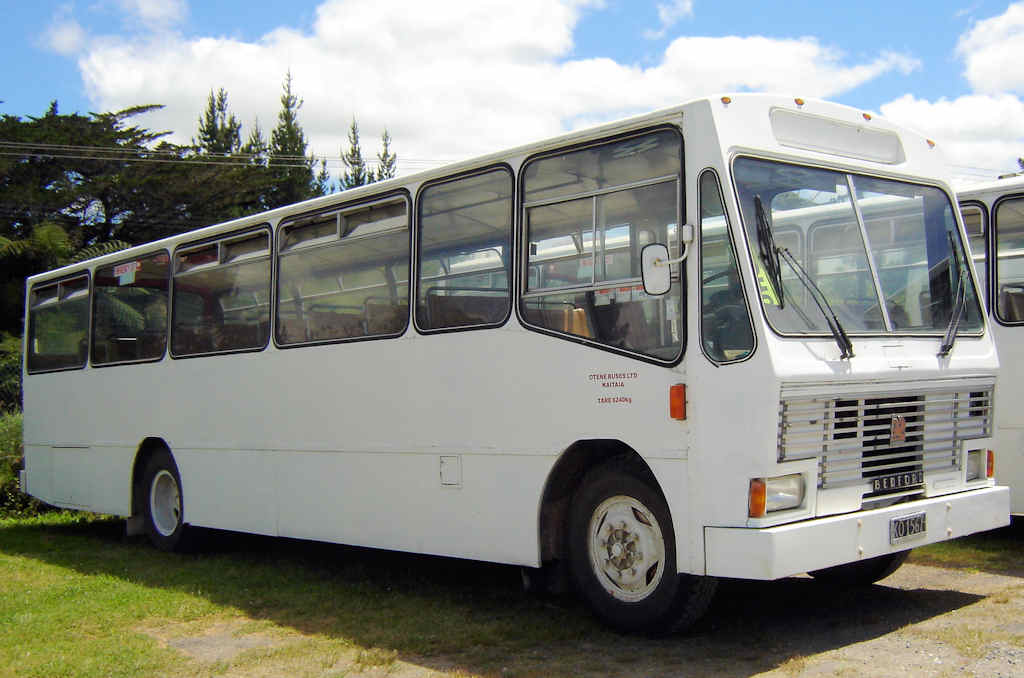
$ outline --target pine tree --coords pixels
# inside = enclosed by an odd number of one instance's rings
[[[330,179],[330,175],[327,168],[327,161],[325,157],[320,159],[319,169],[316,175],[313,189],[314,195],[319,196],[327,195],[333,192],[333,188]]]
[[[298,112],[304,102],[292,92],[292,76],[288,70],[281,98],[281,109],[278,115],[278,124],[271,134],[269,153],[269,164],[274,182],[268,198],[268,207],[276,207],[301,201],[312,197],[315,179],[313,168],[315,161],[312,156],[306,158],[307,140],[298,119]]]
[[[397,167],[397,156],[390,149],[391,138],[386,128],[382,136],[382,149],[377,155],[378,163],[378,167],[376,171],[376,181],[386,180],[394,177]]]
[[[348,153],[343,151],[342,158],[348,170],[342,175],[341,186],[343,190],[361,186],[371,182],[373,178],[369,174],[361,152],[358,125],[354,117],[353,118],[348,135],[349,147]]]
[[[208,97],[207,108],[199,119],[198,139],[193,139],[193,144],[197,146],[201,152],[210,155],[229,155],[238,152],[241,148],[241,124],[234,115],[228,111],[227,92],[221,87],[215,95],[212,88]]]
[[[246,142],[242,147],[243,153],[249,157],[251,164],[262,167],[266,167],[268,163],[269,145],[266,140],[257,117],[254,121],[252,130],[249,135]]]

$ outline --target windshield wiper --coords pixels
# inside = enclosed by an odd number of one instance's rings
[[[755,195],[754,199],[759,255],[764,265],[766,274],[777,295],[780,309],[784,308],[784,298],[781,271],[780,256],[784,257],[794,271],[802,284],[810,291],[811,295],[822,314],[840,350],[842,360],[854,357],[853,345],[825,295],[788,250],[776,246],[768,219],[759,195]],[[798,304],[792,306],[800,314],[809,328],[813,326]]]
[[[953,348],[966,305],[966,287],[967,273],[964,261],[958,255],[955,243],[951,232],[947,232],[950,245],[950,256],[955,260],[959,279],[950,320],[942,343],[937,357],[947,357]]]
[[[771,227],[768,221],[760,196],[755,194],[754,201],[759,256],[764,266],[765,272],[777,296],[779,309],[784,308],[784,293],[781,276],[781,268],[779,258],[779,249],[775,244]]]
[[[787,248],[776,249],[796,273],[798,278],[805,287],[811,292],[811,296],[822,313],[831,332],[841,352],[840,359],[848,359],[854,357],[853,345],[827,298],[819,287],[807,273]]]

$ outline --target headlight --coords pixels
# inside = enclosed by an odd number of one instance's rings
[[[792,474],[771,478],[756,478],[751,480],[750,485],[748,509],[748,515],[753,518],[763,517],[768,513],[799,507],[803,502],[805,491],[804,478],[802,474]]]
[[[983,450],[971,450],[967,452],[966,471],[966,481],[979,480],[982,476],[982,458]]]
[[[994,454],[992,450],[978,449],[980,450],[969,450],[967,454],[966,467],[966,481],[971,481],[983,478],[990,478],[994,477]]]

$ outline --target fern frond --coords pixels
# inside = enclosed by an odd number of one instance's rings
[[[130,243],[118,240],[110,241],[89,246],[82,249],[77,252],[70,258],[68,263],[77,263],[94,258],[126,249],[132,246]]]

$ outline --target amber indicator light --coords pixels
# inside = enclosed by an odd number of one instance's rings
[[[748,516],[752,518],[760,518],[765,516],[766,512],[766,485],[763,479],[751,479],[749,489]]]
[[[686,388],[684,384],[675,384],[670,387],[669,392],[670,417],[677,420],[686,420]]]

